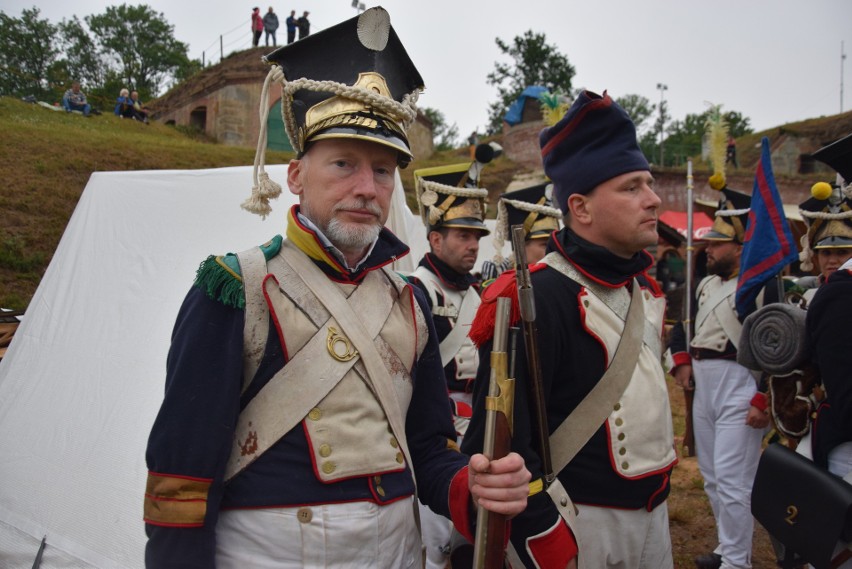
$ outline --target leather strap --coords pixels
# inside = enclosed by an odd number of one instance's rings
[[[473,288],[469,288],[464,295],[459,311],[459,315],[450,332],[440,344],[439,348],[441,353],[442,367],[445,367],[458,353],[467,337],[476,312],[482,300]]]
[[[730,279],[722,284],[710,297],[707,301],[700,306],[696,315],[695,326],[695,331],[699,330],[705,319],[713,312],[718,319],[720,324],[734,346],[738,346],[742,330],[742,325],[737,318],[734,311],[725,307],[721,310],[715,309],[730,296],[736,292],[737,281],[734,279]]]
[[[358,361],[357,357],[344,362],[328,357],[317,358],[316,354],[326,353],[330,327],[342,328],[332,316],[325,321],[311,338],[269,381],[247,405],[240,414],[235,431],[235,440],[225,472],[226,481],[234,477],[300,422],[314,406],[326,396]],[[368,335],[377,336],[393,307],[391,296],[379,287],[386,280],[380,275],[368,279],[354,290],[349,300],[362,308],[362,315],[369,328]],[[306,274],[282,262],[281,270],[275,272],[282,286],[292,287],[304,292],[293,295],[309,304],[305,296],[311,293],[308,286],[296,287],[294,282]],[[336,288],[321,271],[309,262],[319,272],[325,282]],[[270,278],[264,286],[271,287],[279,286]],[[255,446],[249,453],[242,447]],[[376,302],[385,298],[387,302]]]
[[[644,302],[639,282],[634,278],[632,286],[632,296],[625,323],[623,334],[610,364],[601,378],[583,400],[550,436],[553,467],[556,475],[562,470],[588,441],[610,414],[629,383],[635,370],[643,343],[644,313]]]
[[[237,257],[240,266],[245,298],[243,353],[244,372],[243,376],[242,393],[246,390],[256,373],[263,355],[268,333],[269,319],[269,311],[263,295],[263,280],[267,273],[265,256],[259,246],[239,253]]]
[[[311,285],[311,289],[326,308],[358,351],[360,358],[367,370],[365,380],[386,413],[391,428],[410,467],[413,479],[414,472],[406,436],[404,417],[394,390],[391,376],[373,342],[373,337],[363,328],[367,320],[364,314],[356,314],[339,288],[331,282],[323,272],[289,241],[285,241],[282,246],[281,255],[296,271],[301,278]],[[365,304],[376,303],[376,299],[372,299]],[[363,304],[359,304],[359,311],[364,308]]]

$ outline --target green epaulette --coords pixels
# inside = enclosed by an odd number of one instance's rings
[[[194,285],[204,290],[208,297],[225,305],[241,309],[245,309],[245,297],[242,277],[237,255],[233,253],[219,256],[211,255],[201,263],[196,273]],[[267,261],[276,255],[280,250],[283,240],[282,235],[277,235],[260,247]]]

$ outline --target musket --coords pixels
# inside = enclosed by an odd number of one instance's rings
[[[687,167],[687,240],[685,281],[683,325],[687,352],[690,348],[692,336],[692,325],[693,269],[694,240],[693,233],[693,184],[692,161],[688,159]],[[695,444],[693,428],[693,418],[692,413],[694,394],[694,380],[690,376],[689,381],[691,389],[684,390],[685,406],[685,427],[683,443],[683,451],[685,456],[690,457],[695,456]]]
[[[512,241],[516,262],[516,277],[518,292],[518,298],[528,365],[528,381],[531,391],[530,396],[532,407],[532,413],[535,424],[538,450],[546,489],[555,477],[552,466],[546,410],[537,338],[537,331],[535,323],[536,313],[529,268],[526,260],[525,243],[525,232],[522,225],[511,226]]]
[[[491,354],[491,371],[488,394],[485,400],[486,411],[484,440],[482,453],[490,460],[496,460],[509,454],[511,447],[512,425],[512,415],[514,403],[514,379],[509,377],[508,358],[506,348],[509,329],[509,315],[511,303],[510,298],[500,297],[497,301],[496,316],[493,343]],[[506,516],[489,511],[480,505],[477,509],[477,517],[474,549],[473,568],[478,569],[502,569],[504,560],[504,548],[507,520]]]

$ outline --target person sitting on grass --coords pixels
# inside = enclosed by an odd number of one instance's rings
[[[133,107],[135,111],[137,119],[142,121],[147,124],[149,124],[148,113],[149,115],[149,109],[144,105],[143,105],[139,99],[139,92],[134,90],[130,93],[130,97],[133,103]]]
[[[114,109],[114,114],[122,118],[135,118],[135,112],[133,102],[129,95],[129,90],[125,88],[122,88]]]
[[[67,90],[64,95],[62,101],[63,106],[67,112],[76,111],[82,112],[85,117],[90,117],[91,107],[87,102],[86,96],[81,90],[79,81],[73,81],[70,89]]]

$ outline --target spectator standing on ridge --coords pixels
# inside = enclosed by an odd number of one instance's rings
[[[87,102],[86,96],[81,90],[79,81],[73,81],[70,89],[66,90],[62,100],[63,106],[67,112],[76,111],[81,111],[85,117],[90,117],[91,107]]]
[[[310,23],[308,19],[309,11],[304,11],[303,15],[298,19],[297,24],[299,32],[299,39],[303,39],[309,36],[310,32]]]
[[[290,16],[286,19],[287,35],[287,44],[292,44],[295,40],[297,25],[296,10],[291,10]]]
[[[265,34],[265,45],[268,47],[270,35],[272,38],[273,46],[277,46],[276,32],[279,26],[279,21],[277,15],[275,14],[272,6],[270,6],[267,13],[263,18],[263,22]]]
[[[263,20],[259,13],[259,7],[254,7],[251,18],[252,18],[251,24],[252,36],[252,43],[253,47],[258,47],[260,38],[264,29],[264,25]]]

